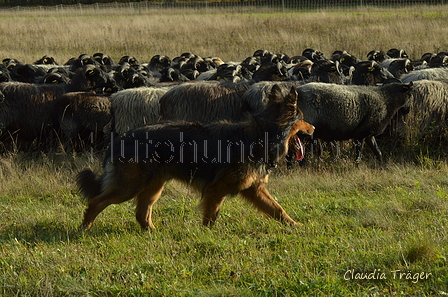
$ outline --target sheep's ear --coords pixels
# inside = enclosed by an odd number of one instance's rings
[[[347,81],[348,79],[348,81],[350,85],[353,78],[353,74],[355,70],[355,67],[354,66],[350,66],[348,73],[348,76],[346,76]]]
[[[282,95],[280,87],[276,84],[274,84],[271,89],[269,96],[269,103],[280,102],[282,101]]]
[[[48,76],[44,79],[43,83],[47,84],[58,83],[59,81],[60,78],[61,80],[61,75],[57,74],[58,73],[54,73]]]
[[[412,80],[411,82],[403,84],[403,92],[407,92],[412,89],[413,84]]]
[[[282,64],[279,62],[276,63],[276,64],[278,72],[281,74],[283,74],[282,69]]]
[[[87,64],[89,65],[84,66],[83,70],[86,77],[94,75],[97,70],[94,65],[90,64]]]
[[[412,64],[411,60],[407,59],[406,60],[405,66],[407,67],[412,65]]]
[[[86,74],[90,76],[94,75],[95,74],[95,70],[93,69],[89,70],[87,70]]]

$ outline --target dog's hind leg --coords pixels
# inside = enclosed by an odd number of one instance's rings
[[[250,202],[258,209],[262,212],[275,219],[285,223],[289,223],[289,224],[298,226],[302,225],[293,220],[283,209],[271,196],[265,187],[264,183],[259,183],[261,184],[254,185],[249,188],[242,191],[240,193],[246,200]]]
[[[152,208],[159,198],[163,190],[165,182],[164,180],[155,180],[150,182],[150,185],[138,194],[136,198],[136,218],[142,229],[146,230],[152,228],[150,229],[154,229],[155,227],[152,222],[151,215],[152,217]]]
[[[89,201],[87,209],[85,210],[83,222],[80,226],[80,230],[88,230],[97,216],[102,211],[108,206],[112,204],[118,204],[129,200],[133,198],[138,192],[134,190],[129,190],[125,188],[115,187],[110,189],[95,197]]]
[[[145,188],[145,182],[144,177],[145,169],[137,164],[135,163],[128,164],[124,163],[120,163],[117,167],[111,164],[106,165],[105,171],[106,171],[105,175],[102,179],[101,189],[102,193],[91,199],[85,212],[83,221],[80,227],[81,230],[86,230],[90,228],[97,215],[107,207],[112,204],[118,204],[130,200]]]

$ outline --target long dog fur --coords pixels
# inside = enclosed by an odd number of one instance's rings
[[[77,174],[77,185],[81,192],[89,200],[80,229],[84,230],[90,228],[96,216],[110,204],[118,204],[136,197],[136,219],[143,229],[154,228],[151,218],[152,207],[160,196],[165,183],[173,178],[190,185],[202,194],[201,206],[203,217],[202,221],[204,225],[211,226],[215,223],[220,207],[226,196],[239,194],[266,215],[288,224],[298,225],[270,195],[265,186],[270,170],[287,152],[290,143],[298,132],[312,135],[314,127],[303,121],[303,114],[297,106],[297,91],[292,87],[290,93],[283,97],[279,86],[273,86],[268,103],[265,110],[244,122],[235,123],[223,122],[204,124],[185,122],[176,122],[147,125],[131,130],[113,141],[105,156],[102,176],[96,176],[89,168]]]

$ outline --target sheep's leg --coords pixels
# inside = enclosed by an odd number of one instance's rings
[[[354,142],[355,150],[356,154],[356,158],[355,162],[358,163],[361,161],[362,156],[362,152],[363,140],[355,139]]]
[[[311,158],[315,157],[314,156],[315,142],[313,135],[312,137],[311,135],[310,148],[310,149],[308,153]]]
[[[286,155],[285,158],[287,169],[292,169],[293,167],[293,159],[294,161],[293,153],[289,150]]]
[[[335,151],[335,155],[334,159],[335,161],[339,159],[341,155],[340,145],[340,141],[334,140],[336,141],[331,141],[331,143],[334,149],[333,151]]]
[[[306,166],[306,158],[301,159],[303,160],[297,161],[295,159],[295,154],[292,152],[288,151],[287,155],[285,157],[286,165],[288,170],[290,170],[294,168],[294,163],[297,162],[299,166],[304,167],[302,166]]]
[[[316,146],[320,147],[319,148],[320,157],[322,158],[324,154],[324,149],[322,144],[322,140],[318,139],[316,139]]]
[[[376,140],[374,136],[373,136],[365,138],[365,141],[372,151],[373,151],[377,158],[380,163],[382,163],[382,154],[377,144]]]
[[[336,159],[339,159],[341,155],[340,141],[336,141]]]

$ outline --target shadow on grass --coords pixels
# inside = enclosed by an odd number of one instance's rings
[[[72,240],[77,239],[83,234],[75,228],[68,228],[65,226],[56,222],[38,222],[31,225],[11,225],[4,229],[0,231],[0,242],[7,242],[13,240],[21,242],[34,243],[45,242],[47,243],[64,242]]]
[[[123,226],[113,225],[96,225],[94,229],[87,231],[79,231],[77,223],[70,226],[57,222],[47,222],[41,221],[31,225],[12,225],[0,230],[0,243],[4,242],[15,241],[30,244],[36,244],[42,242],[48,243],[69,242],[77,241],[87,236],[92,236],[94,237],[113,234],[134,233],[138,233],[147,232],[141,230],[132,224],[124,224]]]

